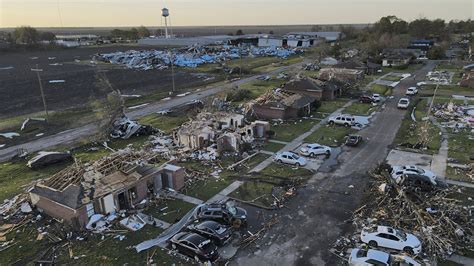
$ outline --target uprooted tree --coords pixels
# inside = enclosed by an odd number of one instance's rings
[[[106,76],[103,72],[100,72],[95,75],[96,79],[95,85],[101,92],[106,93],[106,97],[102,99],[95,99],[91,101],[91,105],[97,119],[98,129],[99,127],[99,132],[96,137],[98,141],[102,141],[107,140],[109,134],[113,128],[113,125],[115,121],[124,115],[124,102],[119,91],[114,89],[112,85]]]

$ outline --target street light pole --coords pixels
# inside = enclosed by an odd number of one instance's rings
[[[48,121],[49,120],[48,113],[47,105],[45,97],[44,92],[40,75],[40,71],[41,73],[43,70],[38,68],[38,63],[36,66],[36,69],[31,69],[31,71],[36,72],[39,84],[40,91],[44,108],[45,113],[46,117],[46,121]]]

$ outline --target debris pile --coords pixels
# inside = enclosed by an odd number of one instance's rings
[[[451,77],[452,74],[449,72],[445,70],[441,71],[436,71],[428,72],[427,76],[428,80],[435,83],[444,84],[449,84]]]
[[[172,64],[179,67],[186,67],[195,68],[200,65],[214,63],[221,63],[228,60],[237,59],[244,55],[252,57],[260,57],[267,56],[285,58],[300,52],[300,50],[293,49],[277,48],[268,47],[268,48],[239,48],[227,46],[217,47],[192,47],[173,51],[173,52],[161,50],[143,50],[139,51],[133,50],[103,54],[96,54],[93,60],[122,65],[130,69],[147,70],[163,70],[168,68]]]
[[[474,128],[474,105],[466,106],[457,105],[452,102],[447,103],[436,104],[433,108],[434,116],[445,121],[442,125],[449,128],[459,129],[466,128]]]
[[[421,238],[424,255],[430,258],[437,256],[442,257],[447,256],[458,250],[462,250],[469,246],[472,235],[473,222],[472,217],[472,207],[464,207],[459,200],[452,198],[453,193],[457,193],[452,189],[437,190],[425,192],[414,186],[400,186],[394,183],[386,172],[372,173],[373,180],[370,193],[376,197],[369,199],[367,204],[355,211],[353,215],[353,222],[359,233],[364,228],[372,227],[376,225],[385,225],[400,229],[406,232],[412,232]],[[335,248],[338,252],[350,247],[355,247],[354,243],[356,238],[350,237],[336,242]]]
[[[112,130],[110,133],[110,137],[116,139],[120,138],[123,139],[128,139],[133,136],[148,135],[160,133],[160,131],[148,125],[141,125],[136,122],[131,120],[125,116],[123,116],[115,121],[114,121]]]

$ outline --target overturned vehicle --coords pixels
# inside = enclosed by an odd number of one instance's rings
[[[114,139],[128,139],[133,136],[151,135],[161,132],[153,127],[148,125],[141,125],[135,121],[131,120],[127,116],[123,116],[116,120],[113,124],[112,129],[110,133],[110,137]]]

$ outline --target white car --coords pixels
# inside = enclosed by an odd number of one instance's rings
[[[303,156],[308,156],[313,157],[317,155],[330,155],[331,151],[331,148],[327,146],[322,145],[315,143],[311,144],[306,144],[299,150],[299,154]]]
[[[409,99],[407,98],[401,98],[398,103],[397,106],[397,108],[402,109],[407,109],[410,103]]]
[[[337,124],[338,125],[342,125],[347,127],[355,125],[355,118],[352,116],[350,115],[340,114],[329,118],[327,122],[331,125]]]
[[[380,102],[381,100],[381,98],[380,94],[374,94],[373,93],[372,98],[374,101],[375,102]]]
[[[307,163],[305,159],[296,154],[292,152],[284,152],[280,153],[277,153],[274,158],[274,161],[276,161],[280,163],[284,163],[293,165],[298,166],[305,166]]]
[[[409,87],[406,91],[406,95],[416,95],[418,93],[418,89],[415,87]]]
[[[352,249],[351,254],[349,258],[349,265],[360,266],[365,265],[385,265],[389,266],[393,265],[408,266],[422,266],[417,262],[410,257],[399,255],[391,255],[381,251],[370,249],[366,250],[362,249],[358,249],[354,248],[356,249]]]
[[[376,232],[370,232],[364,229],[361,233],[361,241],[368,244],[373,247],[383,247],[397,250],[401,250],[406,252],[410,254],[416,254],[420,253],[422,248],[420,240],[415,236],[390,227],[384,226],[377,226]]]
[[[403,166],[392,166],[391,176],[397,183],[399,182],[402,175],[423,175],[427,177],[434,182],[437,180],[437,177],[432,171],[426,170],[414,165],[407,165]]]

